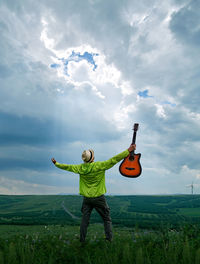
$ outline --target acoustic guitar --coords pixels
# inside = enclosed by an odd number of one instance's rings
[[[140,162],[141,153],[135,154],[135,151],[132,151],[122,162],[119,167],[119,170],[122,175],[126,177],[135,178],[141,175],[142,169]],[[132,141],[132,144],[135,144],[136,140],[136,135],[139,125],[140,124],[136,123],[134,125],[133,131],[134,130]]]

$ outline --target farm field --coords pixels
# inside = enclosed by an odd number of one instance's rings
[[[188,195],[154,196],[135,195],[131,196],[106,196],[111,212],[112,221],[114,226],[137,227],[147,229],[157,229],[166,225],[170,228],[177,228],[185,224],[194,224],[198,225],[200,222],[200,195]],[[0,195],[0,224],[29,225],[79,225],[81,218],[81,211],[82,197],[78,195]],[[93,210],[90,223],[101,223],[102,221],[99,215]]]
[[[113,233],[114,237],[112,243],[105,242],[103,223],[98,214],[93,210],[87,236],[86,244],[82,245],[79,241],[79,228],[81,216],[81,211],[82,197],[73,195],[37,195],[14,196],[0,195],[0,264],[22,264],[75,263],[92,264],[114,263],[119,263],[153,264],[166,264],[170,263],[189,264],[200,264],[200,195],[192,195],[154,196],[107,196],[107,200],[111,210],[111,215],[113,223]]]

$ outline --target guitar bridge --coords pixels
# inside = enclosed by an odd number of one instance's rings
[[[135,168],[125,167],[127,170],[135,170]]]

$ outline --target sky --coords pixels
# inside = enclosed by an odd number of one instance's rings
[[[191,194],[190,184],[194,184],[194,193],[200,194],[200,77],[199,73],[200,67],[200,1],[196,0],[143,0],[139,1],[133,0],[84,0],[42,0],[38,1],[28,0],[0,0],[0,123],[0,194],[79,194],[79,175],[56,168],[51,161],[52,157],[63,164],[80,164],[83,150],[91,148],[95,150],[95,161],[106,160],[128,148],[132,140],[134,122],[139,124],[136,141],[136,153],[141,153],[142,174],[137,178],[128,178],[119,174],[119,163],[106,172],[107,195]]]

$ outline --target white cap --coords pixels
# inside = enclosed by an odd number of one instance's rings
[[[84,150],[82,154],[82,160],[86,163],[91,162],[92,159],[93,161],[94,155],[94,151],[91,149],[87,150]]]

